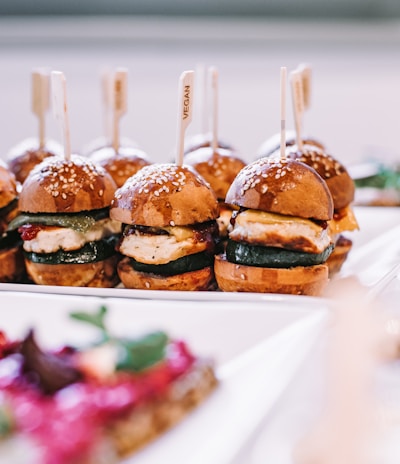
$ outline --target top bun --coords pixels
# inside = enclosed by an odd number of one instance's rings
[[[215,219],[219,216],[219,208],[217,198],[207,182],[191,167],[186,165],[180,166],[170,163],[164,164],[154,164],[144,167],[133,176],[129,178],[123,186],[116,191],[110,212],[111,218],[127,224],[136,224],[154,227],[177,226],[188,225]]]
[[[297,147],[292,147],[287,149],[287,157],[291,159],[295,159],[304,163],[316,170],[320,176],[324,179],[331,193],[335,210],[341,209],[347,206],[354,200],[355,192],[355,186],[353,181],[346,169],[341,163],[315,146],[308,145],[304,145],[302,151],[298,151]]]
[[[6,206],[13,200],[17,197],[17,189],[16,180],[14,174],[8,170],[5,164],[0,161],[0,209]]]
[[[13,172],[18,182],[23,183],[30,172],[34,167],[48,157],[56,155],[62,155],[63,151],[61,146],[56,142],[49,140],[44,147],[40,147],[37,139],[27,139],[16,146],[8,153],[7,157],[9,169]]]
[[[72,155],[70,160],[56,156],[47,158],[33,169],[23,184],[19,200],[19,207],[20,211],[32,213],[75,213],[108,207],[112,201],[116,186],[110,175],[101,167],[78,155]]]
[[[218,147],[216,151],[211,147],[203,147],[189,153],[185,157],[185,163],[191,166],[209,183],[216,194],[218,199],[224,200],[227,192],[231,184],[240,170],[247,164],[235,155],[229,150]]]
[[[185,155],[191,152],[200,148],[209,147],[212,145],[213,139],[213,134],[210,132],[205,134],[203,133],[195,135],[185,140],[184,151]],[[218,140],[218,147],[226,149],[233,150],[233,147],[227,143],[221,140]]]
[[[122,186],[128,178],[135,174],[139,170],[150,163],[145,153],[137,148],[121,146],[117,153],[113,147],[104,147],[92,153],[90,157],[91,161],[103,167],[112,177],[118,188]]]
[[[311,168],[305,164],[295,160],[269,157],[271,158],[262,158],[250,164],[240,171],[227,193],[226,202],[237,206],[310,219],[323,220],[331,220],[333,213],[333,203],[331,195],[325,181]]]
[[[269,138],[262,144],[257,153],[258,158],[272,155],[280,148],[281,136],[281,132],[275,134]],[[320,141],[307,136],[302,138],[304,144],[315,146],[320,149],[325,150],[324,145]],[[296,131],[286,131],[286,146],[292,146],[296,144]]]

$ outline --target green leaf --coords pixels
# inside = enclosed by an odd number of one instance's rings
[[[102,331],[104,338],[101,343],[106,341],[114,343],[118,349],[118,355],[115,369],[125,371],[138,372],[148,368],[164,359],[165,355],[165,350],[168,343],[169,339],[166,333],[161,331],[152,332],[136,339],[120,338],[115,337],[109,334],[105,322],[105,317],[108,309],[103,304],[96,313],[82,312],[74,312],[70,314],[70,317],[79,321],[87,323],[98,328]]]
[[[400,171],[398,167],[393,167],[387,166],[380,164],[378,167],[377,173],[368,177],[357,179],[354,180],[355,184],[357,188],[371,187],[381,189],[389,189],[391,188],[400,190]]]
[[[119,349],[119,354],[116,368],[119,370],[132,371],[137,372],[145,369],[164,359],[165,355],[165,349],[168,343],[168,337],[165,332],[157,331],[134,340],[118,339]]]
[[[14,427],[14,423],[11,412],[6,406],[2,405],[1,407],[0,405],[0,439],[7,436],[13,431]]]
[[[76,312],[70,313],[70,317],[79,321],[85,322],[98,328],[105,334],[108,335],[108,332],[105,323],[105,316],[107,312],[106,306],[102,305],[96,313],[82,312]]]

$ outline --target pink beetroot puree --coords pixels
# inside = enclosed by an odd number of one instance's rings
[[[29,434],[44,450],[43,464],[69,464],[79,457],[81,458],[89,454],[99,435],[103,424],[114,418],[119,418],[130,412],[136,406],[166,392],[171,382],[190,369],[195,359],[183,341],[171,341],[168,346],[165,360],[138,374],[118,372],[112,381],[100,384],[93,380],[81,381],[70,385],[49,396],[43,394],[18,376],[13,376],[11,372],[8,377],[0,376],[0,389],[6,392],[10,399],[15,416],[18,429]]]

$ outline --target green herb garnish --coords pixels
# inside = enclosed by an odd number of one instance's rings
[[[381,189],[393,189],[400,190],[400,168],[391,168],[391,167],[379,164],[377,167],[377,172],[371,176],[360,178],[354,180],[356,187],[361,188],[367,187],[371,187]]]
[[[109,338],[108,331],[105,324],[105,316],[107,312],[107,308],[103,304],[99,309],[97,313],[80,312],[74,312],[70,314],[71,318],[87,323],[96,327],[100,329],[106,338]]]
[[[9,408],[1,404],[0,409],[0,439],[7,437],[13,430],[15,425],[12,416],[11,412]]]
[[[76,312],[69,314],[72,318],[89,324],[101,330],[104,341],[114,344],[118,350],[118,354],[115,369],[125,371],[139,372],[161,361],[165,358],[165,352],[169,339],[166,333],[161,331],[156,331],[134,339],[119,338],[112,335],[107,328],[105,321],[105,317],[107,313],[107,308],[103,304],[96,313],[80,312]]]
[[[134,340],[119,340],[119,354],[116,369],[118,370],[131,371],[135,371],[135,372],[143,370],[158,362],[164,358],[166,346],[168,342],[168,336],[163,332],[154,332]]]

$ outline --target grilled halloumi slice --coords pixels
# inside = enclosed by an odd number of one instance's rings
[[[289,216],[248,209],[237,214],[234,225],[228,236],[233,240],[245,242],[250,244],[285,248],[312,253],[320,253],[333,243],[327,227],[325,228],[310,220],[298,217]]]
[[[43,253],[54,253],[61,249],[65,251],[71,251],[81,249],[87,242],[97,241],[107,237],[121,232],[121,222],[106,218],[98,221],[85,233],[74,230],[70,228],[51,226],[43,226],[39,231],[35,237],[30,240],[25,240],[23,244],[24,250],[28,252]]]

